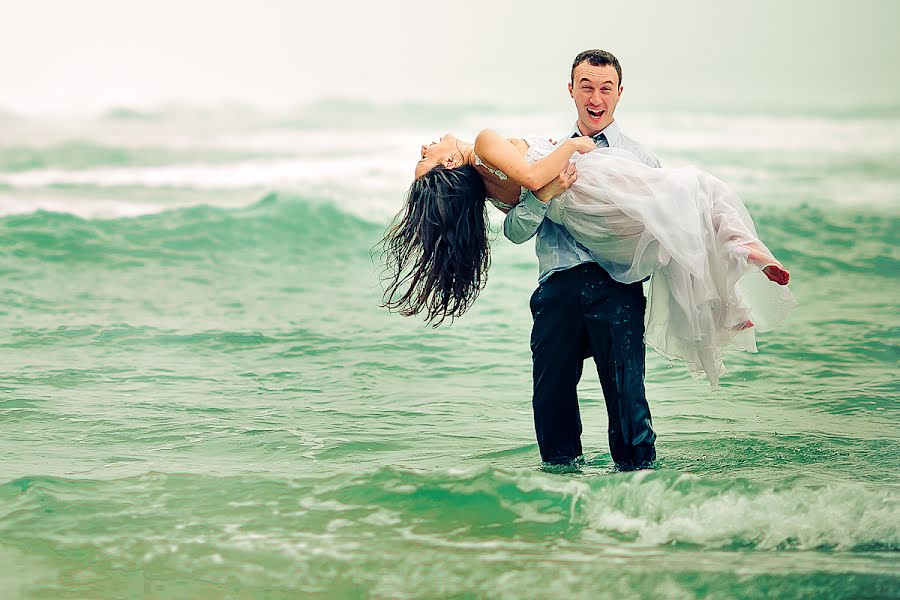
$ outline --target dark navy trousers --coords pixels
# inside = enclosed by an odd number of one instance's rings
[[[617,466],[624,469],[645,466],[655,459],[655,436],[644,388],[645,361],[644,316],[646,305],[641,283],[623,284],[612,279],[604,269],[595,263],[587,263],[554,273],[537,288],[530,303],[534,321],[531,340],[534,384],[533,406],[536,433],[542,459],[549,463],[567,463],[582,455],[581,435],[582,429],[576,388],[581,377],[584,361],[589,356],[593,356],[605,400],[609,422],[608,432],[611,455]]]

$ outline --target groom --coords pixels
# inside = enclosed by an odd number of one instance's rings
[[[609,415],[609,441],[612,458],[619,469],[626,470],[648,467],[656,458],[654,433],[644,387],[645,358],[644,329],[645,300],[641,283],[624,284],[616,281],[596,263],[590,251],[573,239],[563,226],[544,218],[550,199],[568,187],[576,176],[571,168],[552,183],[527,197],[508,213],[504,223],[504,235],[517,245],[536,235],[536,251],[539,262],[539,284],[530,302],[534,322],[531,338],[533,362],[533,408],[537,438],[543,462],[557,464],[572,463],[582,455],[581,435],[582,431],[577,394],[585,357],[593,356]],[[567,135],[591,136],[599,147],[617,147],[630,151],[648,166],[660,167],[654,155],[622,133],[613,116],[623,89],[621,67],[613,54],[600,50],[586,50],[575,57],[568,88],[579,114],[575,129]]]

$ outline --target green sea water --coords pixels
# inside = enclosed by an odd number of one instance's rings
[[[6,116],[0,158],[0,523],[0,595],[4,598],[483,598],[894,598],[900,596],[900,448],[898,395],[900,170],[900,120],[658,114],[623,117],[623,126],[670,164],[698,164],[732,183],[745,199],[767,246],[789,267],[798,307],[781,330],[758,336],[759,354],[733,353],[719,392],[652,352],[647,356],[647,391],[659,440],[655,470],[615,473],[606,444],[606,417],[601,390],[588,367],[579,388],[586,450],[584,465],[559,471],[541,465],[532,429],[528,301],[538,274],[532,245],[514,246],[494,229],[489,284],[471,311],[448,327],[431,328],[380,309],[378,239],[401,202],[416,150],[442,127],[477,128],[505,118],[483,107],[453,114],[424,114],[402,107],[367,129],[305,114],[271,120],[194,120],[192,115],[114,113],[88,123],[37,123]],[[527,131],[557,135],[556,116],[518,115]],[[742,137],[763,127],[781,142]]]

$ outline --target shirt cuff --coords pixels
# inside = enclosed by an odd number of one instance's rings
[[[545,203],[535,197],[531,191],[527,191],[522,201],[528,209],[534,212],[543,214],[547,212],[549,203]]]

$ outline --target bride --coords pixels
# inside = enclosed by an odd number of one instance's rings
[[[597,148],[590,137],[575,137],[556,144],[544,139],[507,139],[491,130],[480,131],[473,145],[448,134],[423,148],[404,208],[383,239],[389,276],[384,305],[407,316],[423,313],[436,326],[467,311],[484,285],[489,264],[488,223],[485,200],[508,212],[529,189],[552,195],[546,217],[564,226],[616,280],[626,284],[641,281],[651,275],[645,341],[666,357],[682,359],[692,371],[706,374],[714,388],[725,371],[720,353],[729,344],[755,352],[754,328],[777,326],[796,303],[786,286],[790,274],[758,238],[751,218],[740,198],[716,177],[695,168],[651,168],[623,149]]]

